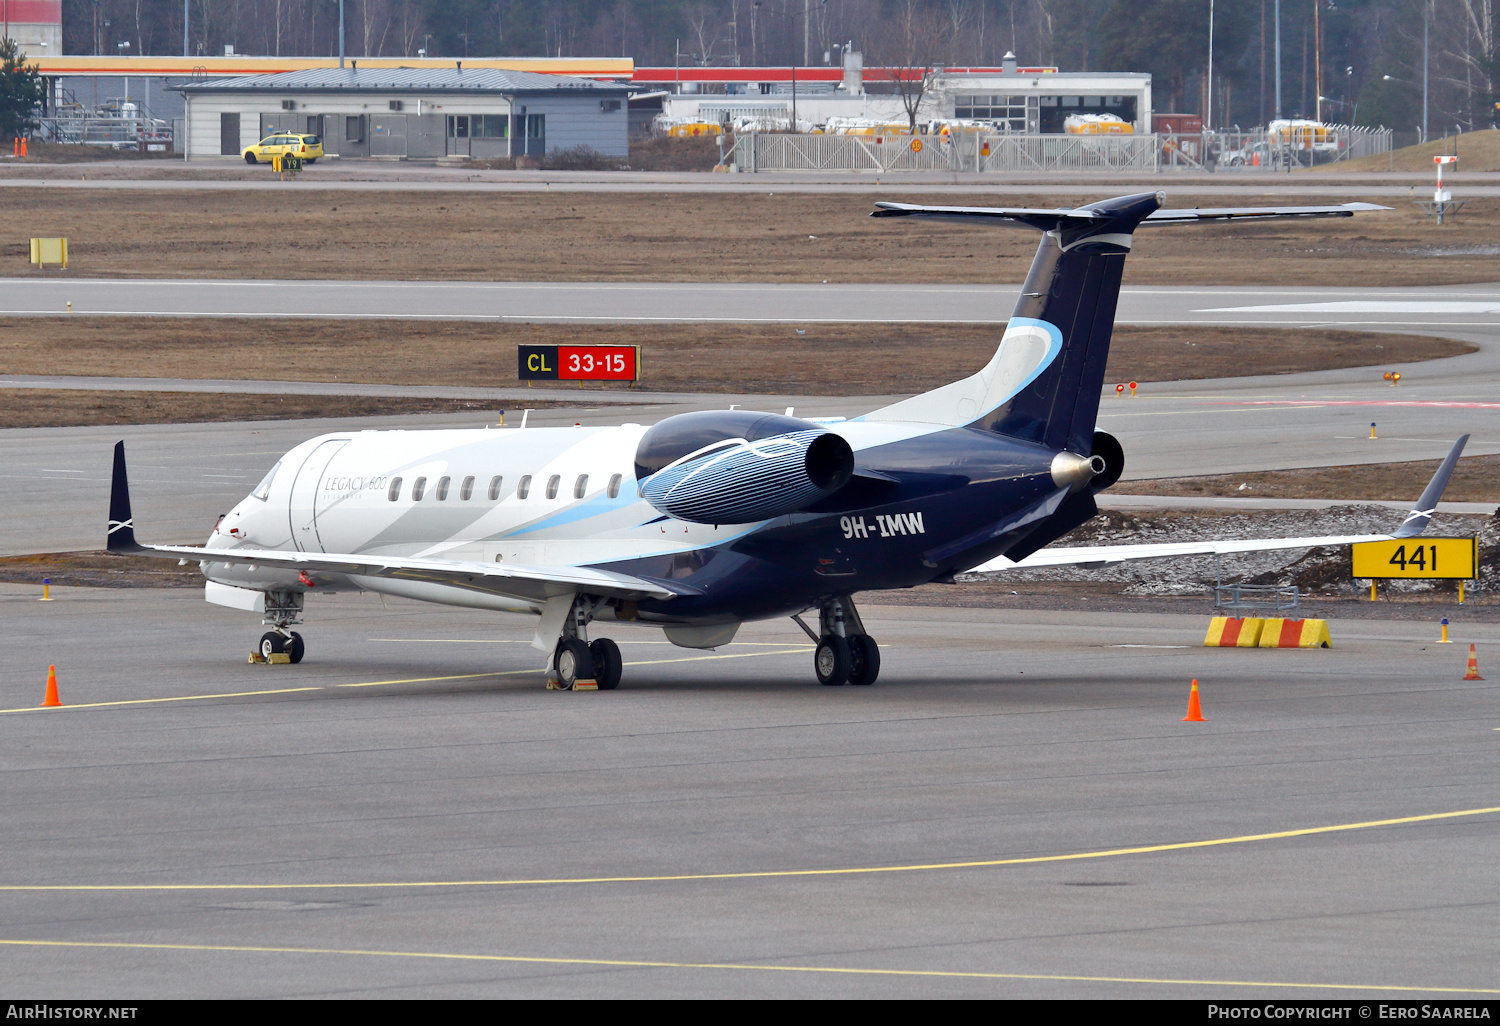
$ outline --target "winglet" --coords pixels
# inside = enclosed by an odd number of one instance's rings
[[[123,441],[116,443],[114,453],[112,485],[108,518],[106,545],[108,552],[129,553],[139,551],[141,547],[137,544],[134,534]]]
[[[1429,524],[1459,458],[1470,436],[1466,434],[1459,438],[1396,533],[1395,537],[1406,538],[1418,536]]]

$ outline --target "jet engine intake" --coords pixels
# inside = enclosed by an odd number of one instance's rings
[[[706,524],[751,523],[796,512],[847,485],[854,471],[854,455],[846,439],[807,422],[773,415],[753,414],[739,416],[686,414],[663,421],[643,437],[637,453],[637,473],[659,460],[668,438],[679,447],[688,434],[682,427],[708,428],[697,435],[702,444],[640,479],[641,494],[653,507],[677,519]],[[767,436],[755,437],[757,428],[793,428]],[[745,433],[724,438],[729,428],[738,428]],[[701,422],[691,425],[671,424],[691,418]],[[651,436],[661,428],[665,438]]]

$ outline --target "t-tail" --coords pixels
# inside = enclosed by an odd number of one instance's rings
[[[1165,210],[1163,193],[1144,193],[1110,199],[1073,209],[939,207],[882,202],[871,216],[927,218],[1030,227],[1044,233],[1020,297],[992,360],[973,376],[871,413],[865,419],[875,421],[911,421],[986,429],[1056,449],[1090,456],[1124,265],[1137,229],[1144,226],[1290,218],[1347,217],[1358,211],[1388,209],[1363,203],[1323,206]]]

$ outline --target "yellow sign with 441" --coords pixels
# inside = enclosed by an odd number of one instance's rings
[[[1414,578],[1467,580],[1475,577],[1477,562],[1477,538],[1416,538],[1356,543],[1352,545],[1352,577],[1377,579],[1394,578]]]

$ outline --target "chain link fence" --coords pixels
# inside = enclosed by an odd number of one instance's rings
[[[1264,132],[1130,135],[1028,135],[969,132],[946,135],[838,135],[754,132],[737,135],[729,161],[740,171],[962,171],[984,173],[1164,172],[1200,172],[1228,168],[1238,171],[1285,171],[1388,153],[1392,148],[1392,130],[1331,125],[1317,143],[1297,146],[1272,142]]]

